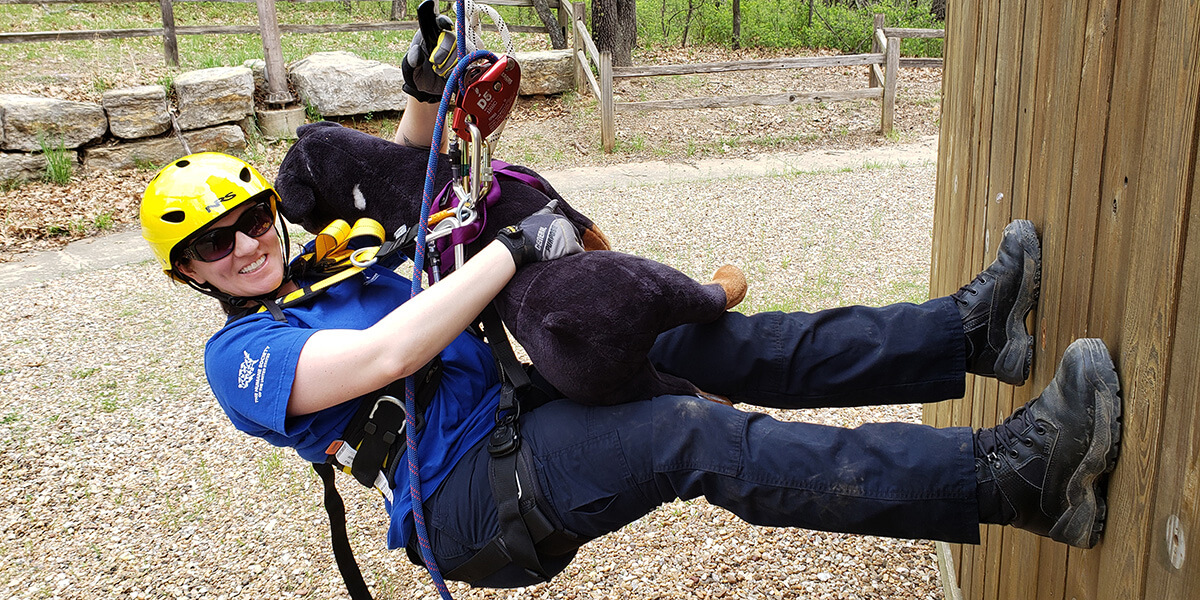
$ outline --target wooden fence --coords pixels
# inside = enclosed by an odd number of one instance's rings
[[[1043,266],[1040,303],[1032,317],[1036,345],[1031,382],[1018,388],[970,376],[964,399],[925,406],[925,422],[939,426],[991,426],[1039,392],[1051,379],[1065,347],[1077,337],[1100,337],[1110,348],[1120,377],[1124,410],[1120,458],[1108,486],[1107,523],[1098,547],[1079,550],[1009,527],[982,527],[982,544],[944,547],[945,572],[956,579],[947,596],[987,600],[1182,600],[1200,597],[1200,310],[1200,3],[1193,0],[1039,2],[1034,0],[994,3],[954,0],[948,3],[947,39],[933,235],[931,296],[952,293],[993,258],[1000,234],[1010,218],[1032,219],[1041,235]]]
[[[402,21],[368,22],[337,24],[279,24],[275,18],[274,1],[252,0],[157,0],[162,16],[162,28],[143,28],[90,30],[0,33],[0,44],[150,37],[163,37],[165,59],[168,65],[175,66],[179,63],[177,36],[185,35],[260,34],[278,39],[280,33],[297,34],[416,30],[416,21]],[[258,3],[260,21],[258,25],[205,26],[176,26],[173,4],[182,2]],[[0,6],[12,4],[64,4],[154,2],[156,0],[0,0]],[[522,7],[533,7],[532,0],[488,0],[487,4]],[[548,5],[557,12],[560,25],[565,33],[568,21],[566,13],[561,8],[559,0],[548,0]],[[508,30],[519,33],[546,33],[546,28],[542,26],[519,26],[509,25]],[[393,0],[392,18],[404,17],[407,12],[403,9],[407,0]],[[334,0],[287,0],[292,3],[327,2]],[[263,10],[263,4],[269,5],[267,11]]]
[[[940,29],[885,28],[883,15],[875,15],[873,51],[867,54],[769,59],[695,64],[613,67],[610,52],[599,50],[589,34],[584,19],[584,4],[576,1],[570,7],[574,50],[576,58],[576,82],[582,91],[585,81],[601,104],[601,142],[606,153],[615,148],[615,112],[718,108],[755,105],[779,106],[793,104],[831,102],[864,99],[881,99],[881,132],[887,134],[893,130],[896,86],[900,68],[923,67],[942,67],[942,58],[900,58],[900,40],[906,38],[941,38],[945,33]],[[737,71],[832,67],[834,66],[868,66],[868,87],[861,89],[808,92],[786,92],[771,94],[724,97],[709,97],[633,102],[614,102],[613,80],[623,78],[732,72]]]

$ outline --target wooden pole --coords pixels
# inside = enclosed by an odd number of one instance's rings
[[[872,48],[871,53],[876,54],[881,53],[883,50],[878,38],[877,32],[881,30],[885,25],[885,14],[875,13],[874,18],[872,36]],[[882,82],[878,80],[874,70],[868,67],[868,87],[872,88],[881,86]]]
[[[570,43],[567,37],[574,28],[571,9],[571,5],[565,0],[560,0],[556,12],[557,22],[566,42]]]
[[[281,47],[281,38],[276,14],[274,0],[256,0],[260,27],[260,33],[263,45],[268,86],[267,103],[281,105],[291,103],[294,99],[288,90],[286,70],[283,61]]]
[[[162,16],[163,28],[163,40],[165,60],[168,66],[178,66],[179,62],[178,49],[175,20],[173,10],[172,0],[160,0],[160,8]]]
[[[585,6],[584,2],[571,2],[571,21],[572,45],[573,53],[577,58],[574,65],[574,80],[577,93],[583,93],[587,82],[582,61],[578,59],[581,56],[584,49],[584,43],[579,30],[579,23],[583,21],[585,13]]]
[[[900,38],[894,37],[888,37],[885,51],[886,61],[886,68],[882,106],[881,133],[887,136],[894,130],[894,121],[895,99],[899,68]]]
[[[615,147],[615,116],[613,92],[612,61],[612,52],[603,49],[600,54],[601,120],[601,133],[603,150],[607,153],[611,153]]]

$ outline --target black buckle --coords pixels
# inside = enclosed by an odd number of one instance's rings
[[[496,425],[491,434],[488,445],[488,452],[493,457],[503,457],[515,452],[519,447],[519,431],[516,416],[506,416]]]
[[[520,446],[518,419],[519,415],[519,409],[513,401],[514,391],[510,383],[505,382],[501,388],[502,401],[496,415],[496,425],[490,436],[488,444],[488,452],[493,457],[501,457],[506,456],[516,451]],[[506,406],[512,406],[513,410],[502,413]]]

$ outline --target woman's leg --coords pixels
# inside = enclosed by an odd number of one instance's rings
[[[955,294],[920,304],[899,304],[876,308],[856,306],[809,313],[773,313],[749,316],[729,313],[711,324],[680,326],[660,336],[650,356],[657,369],[689,380],[706,392],[724,395],[735,401],[783,408],[929,402],[958,397],[963,393],[963,375],[968,371],[1020,386],[1028,376],[1033,345],[1025,320],[1038,298],[1040,282],[1040,246],[1032,222],[1016,220],[1006,227],[994,262]]]
[[[588,540],[619,529],[665,502],[702,496],[753,524],[973,543],[979,534],[971,431],[967,428],[941,429],[906,423],[870,424],[851,429],[779,421],[762,414],[742,411],[689,396],[662,396],[649,401],[594,409],[567,402],[551,403],[526,416],[523,429],[548,504],[566,528]]]
[[[751,316],[728,312],[713,323],[681,326],[661,335],[650,354],[657,369],[689,380],[706,392],[723,395],[736,402],[782,408],[850,406],[938,401],[963,395],[966,358],[961,318],[952,298],[940,298],[920,304],[898,304],[882,307],[851,306],[810,313],[762,313]]]
[[[753,524],[972,543],[978,539],[978,520],[971,432],[968,428],[941,430],[914,424],[872,424],[850,429],[780,421],[689,396],[662,396],[649,401],[606,407],[587,407],[568,401],[551,402],[522,417],[522,452],[533,473],[521,472],[522,501],[534,499],[554,523],[579,538],[581,544],[621,528],[670,500],[702,497]],[[482,445],[464,459],[425,504],[432,544],[443,573],[452,572],[501,532],[488,476],[488,455]],[[539,582],[522,569],[511,564],[474,584],[487,587],[515,587]],[[569,563],[574,553],[541,561],[551,576]]]
[[[701,497],[753,524],[969,543],[977,542],[980,521],[1008,524],[1082,548],[1097,542],[1105,518],[1104,480],[1115,465],[1120,439],[1121,404],[1117,374],[1102,340],[1081,340],[1069,346],[1052,381],[1043,393],[996,427],[974,432],[967,428],[940,429],[908,423],[869,424],[850,429],[781,421],[689,396],[668,396],[611,407],[586,407],[567,401],[553,402],[524,415],[519,473],[520,502],[537,504],[555,525],[567,530],[582,543],[617,530],[668,501]],[[461,462],[427,503],[435,551],[444,570],[456,568],[497,535],[500,529],[488,479],[487,455],[479,445],[471,457]],[[477,585],[526,585],[537,582],[521,569],[510,564]],[[542,562],[550,576],[565,568],[572,555],[569,549]]]

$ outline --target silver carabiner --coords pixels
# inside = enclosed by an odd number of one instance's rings
[[[372,249],[370,248],[361,248],[356,250],[350,255],[349,260],[352,265],[358,268],[364,269],[374,265],[377,261],[377,257],[372,254],[372,257],[366,260],[359,260],[358,255],[363,252]]]

